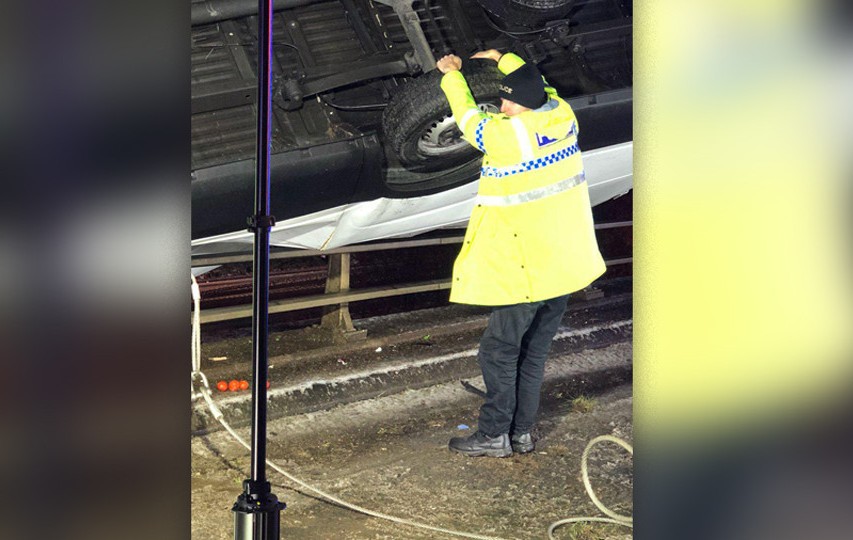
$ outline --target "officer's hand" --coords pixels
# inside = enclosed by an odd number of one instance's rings
[[[451,71],[457,71],[461,69],[462,62],[460,57],[450,54],[446,55],[436,62],[436,66],[438,70],[442,73],[447,73]]]
[[[490,59],[498,63],[501,57],[502,57],[502,53],[495,49],[488,49],[490,50],[480,51],[476,53],[471,56],[472,59]]]

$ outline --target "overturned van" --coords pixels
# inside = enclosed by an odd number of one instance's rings
[[[440,228],[465,226],[476,194],[481,154],[460,136],[440,87],[434,59],[450,51],[463,57],[488,48],[511,51],[536,64],[550,84],[572,105],[581,128],[579,138],[593,205],[624,194],[632,187],[632,3],[602,0],[274,0],[271,204],[276,223],[271,233],[272,246],[325,249],[382,238],[409,236]],[[253,237],[246,229],[246,218],[253,213],[256,112],[257,8],[256,0],[206,0],[192,3],[192,239],[194,255],[240,251],[250,248]],[[497,86],[500,76],[493,61],[467,59],[462,68],[480,108],[497,112],[499,105]]]

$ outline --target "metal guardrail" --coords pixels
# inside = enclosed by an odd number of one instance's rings
[[[329,256],[329,276],[327,280],[327,291],[335,291],[317,295],[269,301],[269,314],[280,313],[320,307],[337,306],[324,316],[324,321],[338,321],[344,332],[352,332],[351,321],[348,310],[348,303],[358,301],[450,289],[452,280],[434,280],[415,283],[349,290],[349,254],[355,253],[458,243],[463,241],[463,236],[454,235],[446,237],[361,244],[323,251],[315,250],[284,250],[270,253],[270,259],[283,259],[324,255]],[[206,309],[200,312],[201,324],[251,317],[253,308],[250,304]],[[210,266],[252,261],[251,254],[221,255],[193,259],[192,267]],[[633,221],[621,221],[594,225],[598,230],[632,226]],[[633,257],[605,260],[607,266],[633,263]]]
[[[346,304],[350,302],[425,292],[449,289],[451,284],[451,280],[435,280],[431,281],[402,285],[394,285],[372,288],[359,289],[294,298],[269,301],[269,313],[272,314],[333,305]],[[202,311],[200,316],[201,324],[248,317],[252,316],[252,305],[242,305],[208,309]]]

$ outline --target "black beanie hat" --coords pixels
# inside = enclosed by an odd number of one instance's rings
[[[504,77],[499,87],[499,95],[503,98],[528,108],[535,109],[543,105],[546,101],[546,96],[544,88],[544,82],[538,69],[532,63],[527,63]]]

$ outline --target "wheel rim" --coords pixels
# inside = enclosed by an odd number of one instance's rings
[[[462,138],[462,133],[458,128],[452,115],[446,115],[428,126],[417,142],[417,150],[422,155],[432,157],[446,157],[458,154],[470,147],[469,143]],[[496,113],[500,110],[492,103],[482,103],[477,106],[483,112]]]

